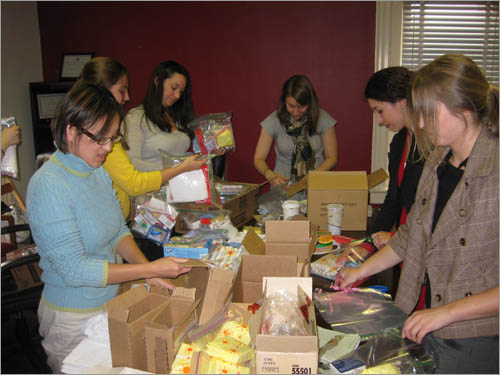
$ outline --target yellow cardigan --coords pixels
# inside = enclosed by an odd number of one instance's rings
[[[136,170],[125,151],[121,143],[119,142],[114,145],[112,150],[107,156],[103,165],[104,169],[108,172],[112,180],[113,186],[116,191],[126,221],[130,213],[130,196],[136,196],[160,189],[161,185],[161,171],[144,172]]]

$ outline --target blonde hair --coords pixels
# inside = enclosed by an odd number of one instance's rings
[[[435,59],[430,63],[418,70],[412,85],[412,94],[409,99],[409,119],[415,132],[416,139],[419,150],[424,157],[428,157],[436,143],[438,134],[437,121],[437,102],[443,103],[452,114],[465,119],[467,127],[469,125],[464,115],[464,111],[470,112],[474,123],[478,123],[482,126],[487,126],[492,135],[498,137],[499,131],[499,88],[490,84],[481,70],[471,59],[463,55],[453,54],[446,54]],[[418,126],[421,119],[425,125],[425,131]]]

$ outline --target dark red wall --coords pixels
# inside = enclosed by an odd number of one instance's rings
[[[305,74],[310,78],[318,94],[322,107],[338,121],[339,161],[336,170],[371,170],[372,113],[363,99],[364,86],[374,67],[375,21],[375,2],[95,2],[38,2],[38,6],[44,76],[44,80],[58,80],[62,53],[92,51],[98,56],[110,56],[120,61],[128,68],[131,78],[131,101],[128,108],[141,103],[151,71],[160,61],[171,59],[179,61],[189,69],[193,84],[193,96],[197,115],[232,110],[237,150],[229,155],[228,180],[244,182],[259,182],[264,180],[253,168],[253,153],[260,131],[260,123],[276,106],[282,84],[292,74]],[[275,165],[273,153],[270,165]]]

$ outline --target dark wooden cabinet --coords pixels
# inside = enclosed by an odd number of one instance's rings
[[[32,115],[33,131],[35,150],[35,156],[44,153],[52,153],[55,149],[52,133],[50,128],[50,124],[55,111],[56,106],[73,85],[75,81],[48,81],[46,82],[33,82],[29,83]]]

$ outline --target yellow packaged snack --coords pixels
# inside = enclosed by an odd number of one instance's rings
[[[224,323],[219,330],[217,337],[231,337],[239,341],[248,346],[250,346],[250,336],[248,326],[240,322],[233,320],[229,320]]]
[[[253,358],[254,351],[252,349],[241,342],[229,336],[223,336],[217,338],[213,341],[208,344],[205,351],[209,355],[230,363],[235,364],[241,364],[246,362]]]
[[[204,352],[199,352],[194,355],[191,363],[191,367],[192,373],[201,374],[250,374],[250,368],[229,363],[218,359],[211,356]]]
[[[191,374],[191,369],[190,367],[192,358],[194,353],[199,351],[191,345],[185,344],[187,343],[182,343],[171,367],[170,374]]]
[[[362,374],[398,374],[401,372],[400,371],[397,367],[392,364],[388,363],[389,364],[383,364],[367,368],[360,373]]]
[[[230,129],[226,127],[226,128],[216,135],[216,143],[218,148],[230,147],[233,146],[233,140],[232,133]]]

